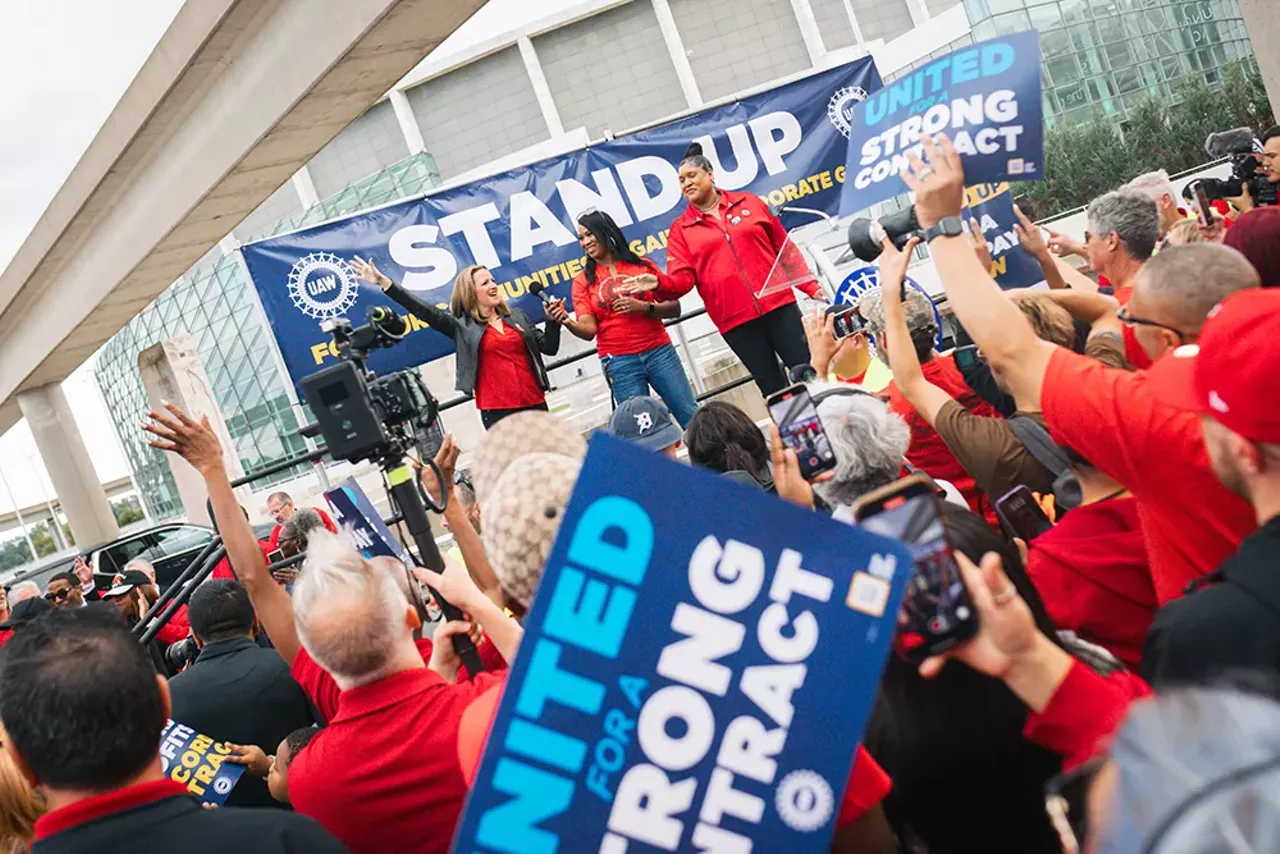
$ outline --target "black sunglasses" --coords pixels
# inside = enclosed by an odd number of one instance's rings
[[[47,592],[44,597],[47,601],[54,602],[59,602],[69,597],[71,593],[71,588],[67,587],[57,591]]]
[[[1144,318],[1138,317],[1130,313],[1127,305],[1117,309],[1116,316],[1121,323],[1127,326],[1144,326],[1162,329],[1173,333],[1178,336],[1180,341],[1185,341],[1186,335],[1180,330],[1174,327],[1155,321]]]

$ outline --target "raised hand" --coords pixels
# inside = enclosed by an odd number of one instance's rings
[[[348,264],[358,279],[364,282],[375,286],[385,291],[393,284],[391,279],[378,270],[372,259],[366,260],[354,255]]]
[[[653,274],[642,274],[621,279],[618,288],[618,293],[631,294],[653,290],[657,288],[659,284],[659,280],[657,276]]]
[[[224,468],[224,464],[221,445],[206,416],[197,422],[174,404],[164,402],[165,412],[150,410],[148,414],[152,421],[142,423],[141,428],[157,437],[148,441],[148,445],[161,450],[177,453],[203,475]]]
[[[830,364],[840,346],[834,335],[834,316],[815,308],[803,320],[811,356],[811,364],[820,376],[825,378],[829,372]]]
[[[446,489],[452,489],[456,472],[456,467],[461,451],[451,434],[446,434],[440,448],[435,455],[434,462],[439,471]],[[439,505],[441,501],[441,496],[437,494],[440,490],[434,470],[427,466],[422,466],[419,471],[419,476],[425,490],[432,501]]]
[[[921,160],[913,151],[908,153],[909,168],[900,175],[906,185],[915,192],[917,218],[922,228],[928,229],[945,217],[958,217],[963,206],[964,188],[964,177],[961,159],[946,134],[940,134],[935,138],[924,135],[921,139],[928,164]]]
[[[550,304],[546,306],[546,316],[552,321],[558,324],[564,325],[570,323],[570,317],[563,300],[553,300]]]
[[[880,271],[879,280],[881,288],[882,299],[887,300],[891,291],[894,295],[894,299],[901,300],[901,286],[905,278],[914,249],[920,242],[920,238],[912,236],[900,251],[887,236],[882,242],[882,251],[877,260]]]
[[[966,238],[984,268],[990,270],[993,259],[988,245],[977,220],[971,217],[968,221],[966,231]]]
[[[1050,252],[1059,257],[1067,255],[1076,255],[1084,258],[1088,257],[1086,247],[1068,236],[1050,229],[1046,229],[1048,233],[1047,245]]]
[[[1025,250],[1041,261],[1048,261],[1052,256],[1049,245],[1039,227],[1030,221],[1017,205],[1013,205],[1013,210],[1018,221],[1015,225],[1015,230],[1018,235],[1020,243]]]

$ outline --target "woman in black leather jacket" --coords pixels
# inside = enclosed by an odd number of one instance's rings
[[[561,324],[569,317],[561,300],[549,304],[545,331],[534,325],[520,309],[508,306],[489,269],[478,265],[468,266],[457,275],[448,312],[426,302],[394,282],[369,261],[356,257],[349,264],[360,280],[375,285],[432,329],[453,339],[457,350],[456,389],[473,396],[486,429],[514,412],[547,409],[545,394],[550,387],[541,355],[554,355],[559,349]]]

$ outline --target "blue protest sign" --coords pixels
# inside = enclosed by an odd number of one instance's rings
[[[333,512],[336,523],[340,530],[349,530],[356,546],[366,558],[377,556],[388,556],[397,558],[409,566],[413,566],[413,560],[398,537],[392,533],[362,489],[352,476],[336,487],[325,492],[324,496]]]
[[[1018,221],[1014,211],[1013,195],[1007,183],[973,185],[966,188],[964,218],[976,220],[988,246],[992,259],[991,273],[1001,287],[1007,289],[1031,287],[1044,282],[1044,275],[1038,261],[1022,247],[1015,226]]]
[[[244,766],[224,761],[231,751],[227,746],[172,720],[168,720],[162,733],[160,751],[163,771],[170,778],[186,786],[188,791],[204,803],[222,806],[245,771]]]
[[[799,854],[827,852],[840,802],[881,674],[912,557],[907,547],[706,472],[677,464],[612,437],[595,436],[548,562],[452,849],[457,852],[530,852],[750,850]]]
[[[879,288],[879,267],[868,265],[853,270],[845,277],[837,288],[834,297],[834,303],[838,305],[857,305],[858,301],[867,291]],[[907,286],[915,289],[929,298],[938,331],[935,338],[937,346],[941,347],[943,339],[942,332],[943,327],[940,313],[925,289],[911,277],[907,276],[903,279]]]
[[[968,183],[1041,178],[1043,167],[1043,141],[1039,35],[1033,31],[1005,36],[958,49],[935,60],[874,93],[854,109],[848,147],[847,174],[840,205],[841,215],[850,214],[909,190],[899,175],[908,168],[908,152],[922,153],[921,136],[948,133],[962,159]]]
[[[357,282],[347,263],[353,255],[373,259],[383,272],[432,304],[447,305],[457,272],[475,262],[489,267],[508,298],[537,322],[544,315],[541,301],[527,294],[530,283],[542,283],[553,296],[566,297],[585,260],[577,240],[576,217],[591,207],[608,211],[622,228],[633,250],[664,264],[667,230],[687,204],[681,193],[676,168],[689,142],[698,140],[716,168],[717,185],[726,190],[748,190],[777,205],[793,204],[832,213],[838,209],[852,107],[881,85],[873,60],[862,58],[773,89],[669,123],[414,200],[245,246],[241,251],[293,382],[338,358],[318,323],[326,317],[346,316],[359,325],[373,305],[393,305],[377,288]],[[378,373],[407,368],[452,353],[454,343],[413,318],[412,331],[397,348],[373,352],[368,365]],[[782,214],[788,228],[813,220],[812,215]]]

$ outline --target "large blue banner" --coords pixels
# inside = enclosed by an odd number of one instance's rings
[[[346,316],[359,325],[369,307],[390,302],[375,288],[357,282],[347,263],[353,255],[373,259],[383,272],[430,302],[447,304],[456,273],[472,263],[488,266],[508,296],[535,320],[542,318],[542,303],[528,295],[528,285],[538,281],[557,297],[569,297],[571,281],[585,263],[577,239],[576,217],[591,208],[609,211],[639,253],[664,263],[667,229],[687,205],[680,191],[676,168],[687,144],[697,139],[715,166],[718,187],[753,192],[778,205],[793,204],[834,214],[838,208],[852,108],[881,85],[873,60],[866,58],[667,124],[429,196],[243,247],[242,252],[293,382],[338,358],[318,324],[325,317]],[[413,333],[398,347],[374,353],[368,365],[379,372],[411,367],[452,352],[453,342],[413,320]],[[812,220],[812,215],[782,215],[789,228]]]
[[[453,847],[456,852],[756,851],[795,854],[827,852],[856,749],[877,689],[912,559],[907,547],[709,473],[683,466],[609,436],[594,437],[538,591]]]
[[[1013,195],[1007,183],[968,186],[965,191],[965,209],[962,215],[966,221],[976,220],[992,258],[990,272],[1003,289],[1032,287],[1045,281],[1039,262],[1022,247],[1015,227],[1018,221],[1014,209]]]
[[[868,97],[854,111],[847,158],[849,180],[844,184],[840,213],[850,214],[909,190],[899,175],[908,168],[908,152],[921,156],[920,136],[947,133],[963,160],[966,180],[971,183],[1041,178],[1043,141],[1039,35],[1032,31],[997,38],[965,47],[938,58]]]

